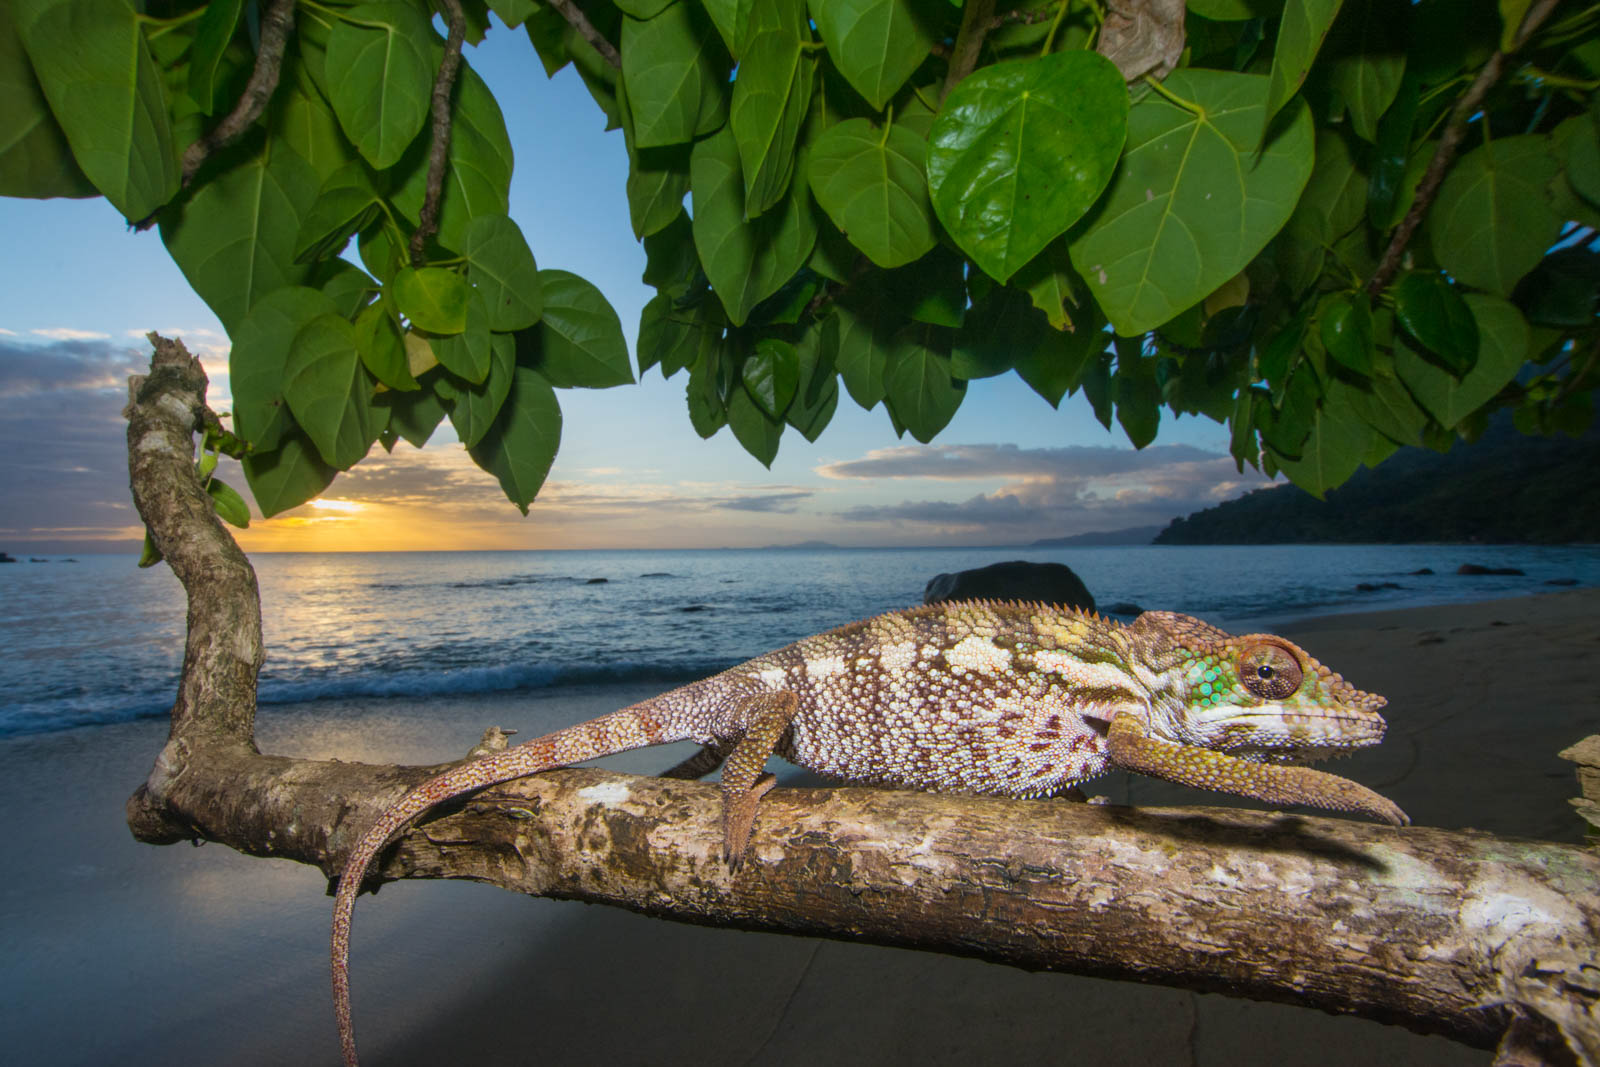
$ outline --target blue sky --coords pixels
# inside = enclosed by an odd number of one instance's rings
[[[400,443],[392,457],[379,450],[331,486],[324,502],[251,527],[239,538],[248,549],[690,547],[761,545],[819,539],[847,545],[1023,544],[1036,538],[1161,523],[1263,483],[1258,474],[1234,472],[1224,428],[1203,419],[1165,417],[1156,445],[1136,454],[1120,431],[1103,430],[1080,395],[1053,410],[1014,375],[971,383],[963,407],[932,446],[896,438],[882,407],[866,413],[842,395],[837,415],[816,445],[788,430],[770,471],[743,452],[727,430],[704,442],[690,428],[684,404],[684,375],[667,382],[652,370],[639,385],[602,391],[562,390],[563,442],[548,483],[525,519],[501,496],[493,479],[472,465],[445,423],[421,454]],[[213,374],[212,405],[227,406],[226,338],[211,311],[193,294],[153,231],[132,234],[104,200],[0,200],[0,227],[14,253],[0,267],[0,443],[8,459],[0,473],[0,549],[32,552],[124,548],[138,539],[137,519],[128,500],[121,416],[126,376],[148,357],[142,334],[151,328],[182,337]],[[498,94],[517,155],[510,207],[542,266],[571,270],[595,283],[617,309],[631,352],[640,309],[653,292],[639,281],[645,258],[629,227],[624,190],[627,161],[620,131],[603,132],[604,120],[570,68],[548,82],[523,33],[498,27],[467,57]],[[235,467],[222,474],[242,489]]]

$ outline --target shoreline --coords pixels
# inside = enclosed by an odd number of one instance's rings
[[[967,959],[840,942],[677,925],[610,909],[521,896],[465,883],[400,882],[360,902],[356,932],[354,989],[364,1051],[373,1065],[451,1062],[472,1048],[475,1062],[704,1063],[708,1058],[769,1063],[958,1064],[1028,1058],[1112,1065],[1134,1059],[1341,1064],[1382,1061],[1429,1065],[1488,1064],[1491,1054],[1361,1020],[1166,988],[1020,971]],[[247,1064],[338,1062],[326,977],[327,898],[321,873],[307,866],[248,858],[222,848],[148,847],[132,841],[122,821],[122,802],[147,773],[167,729],[160,718],[0,739],[0,797],[13,814],[24,866],[0,897],[5,962],[0,1017],[15,1061],[40,1064],[208,1062]],[[1565,801],[1578,793],[1572,767],[1554,753],[1600,728],[1589,669],[1600,635],[1600,590],[1586,589],[1472,603],[1317,616],[1274,627],[1359,686],[1388,696],[1389,738],[1334,768],[1397,800],[1419,824],[1579,841],[1583,825]],[[647,685],[607,685],[422,699],[383,698],[266,706],[257,723],[262,751],[306,757],[418,762],[455,758],[493,724],[520,730],[517,740],[607,711],[658,690]],[[1118,803],[1215,805],[1221,798],[1122,774],[1086,785]],[[615,756],[605,764],[642,774],[665,769],[690,747]]]

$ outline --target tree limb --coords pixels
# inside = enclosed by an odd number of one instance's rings
[[[182,159],[180,188],[189,187],[195,175],[212,154],[236,141],[260,116],[276,89],[279,80],[285,48],[295,20],[295,0],[269,0],[263,10],[260,22],[259,47],[253,72],[233,110],[210,131],[188,146]],[[154,224],[159,211],[133,224],[141,232]]]
[[[458,0],[438,0],[446,20],[448,31],[442,59],[433,85],[431,105],[431,137],[424,203],[420,211],[418,227],[411,235],[409,246],[412,266],[421,266],[426,262],[425,245],[438,231],[438,218],[452,129],[452,96],[460,64],[465,30],[464,16]]]
[[[504,784],[442,809],[387,849],[375,877],[464,877],[536,894],[606,903],[677,920],[933,949],[1025,967],[1156,982],[1358,1014],[1488,1048],[1510,1033],[1509,1049],[1568,1046],[1588,1061],[1600,1061],[1600,895],[1600,852],[1575,846],[1417,828],[1404,831],[1344,820],[1215,808],[1141,809],[863,789],[778,789],[764,798],[750,860],[735,872],[721,859],[721,801],[717,786],[569,769]],[[140,514],[190,596],[188,646],[170,739],[128,807],[132,832],[146,842],[211,839],[250,854],[295,859],[333,873],[377,814],[439,768],[379,766],[261,756],[251,742],[255,679],[261,660],[259,602],[251,567],[216,519],[193,471],[192,433],[204,416],[205,374],[181,344],[155,336],[151,375],[133,379],[128,414],[131,477]]]
[[[988,31],[995,4],[993,0],[971,0],[964,6],[962,20],[951,53],[947,74],[941,94],[941,101],[963,79],[974,69]]]
[[[550,4],[596,51],[614,69],[621,70],[621,58],[617,48],[599,32],[572,0],[547,0]]]
[[[1503,73],[1508,53],[1497,50],[1490,57],[1473,82],[1452,108],[1434,154],[1418,186],[1410,208],[1395,231],[1367,287],[1368,296],[1375,298],[1387,288],[1400,268],[1406,248],[1435,198],[1446,173],[1454,161],[1470,120],[1480,109],[1484,98]],[[1527,11],[1511,49],[1513,53],[1524,44],[1552,12],[1561,0],[1537,0]]]

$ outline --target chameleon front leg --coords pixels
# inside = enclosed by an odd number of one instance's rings
[[[1184,785],[1253,798],[1275,806],[1301,804],[1328,809],[1362,813],[1397,826],[1409,824],[1409,817],[1391,801],[1354,781],[1310,768],[1253,762],[1213,750],[1170,742],[1147,734],[1147,725],[1132,713],[1121,713],[1112,721],[1107,740],[1110,759],[1118,767]]]
[[[721,778],[723,802],[724,856],[731,866],[737,866],[747,850],[760,798],[776,784],[775,776],[764,773],[765,762],[773,753],[779,740],[788,729],[797,711],[798,702],[794,692],[783,691],[746,697],[742,710],[746,727],[727,758]]]

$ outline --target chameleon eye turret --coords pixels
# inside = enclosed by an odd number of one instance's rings
[[[1294,694],[1301,686],[1303,670],[1297,658],[1283,646],[1270,642],[1263,642],[1247,648],[1240,655],[1238,673],[1241,682],[1249,692],[1265,700],[1281,700]]]

